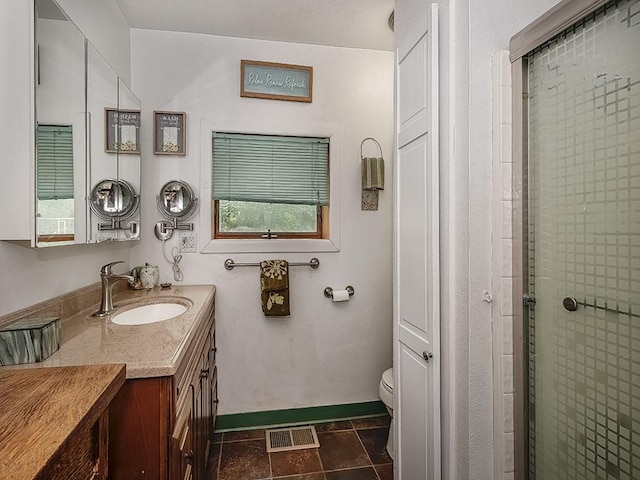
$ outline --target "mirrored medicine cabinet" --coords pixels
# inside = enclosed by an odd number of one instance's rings
[[[35,0],[35,66],[34,70],[35,106],[35,202],[34,209],[35,219],[32,246],[41,247],[139,239],[140,143],[140,101],[122,81],[98,51],[54,0]]]

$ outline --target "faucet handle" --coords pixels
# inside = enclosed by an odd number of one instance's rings
[[[112,275],[112,267],[117,264],[124,263],[126,263],[123,261],[114,261],[116,262],[109,263],[101,267],[101,275]]]

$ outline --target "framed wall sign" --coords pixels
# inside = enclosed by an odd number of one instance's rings
[[[120,110],[113,108],[105,108],[105,152],[110,153],[135,154],[140,154],[140,111],[130,110]]]
[[[309,66],[294,65],[246,60],[241,60],[241,97],[248,97],[312,103],[313,67]]]
[[[154,111],[154,154],[161,155],[186,155],[186,113],[182,112]]]

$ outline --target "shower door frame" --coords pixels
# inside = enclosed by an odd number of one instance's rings
[[[528,224],[527,220],[528,184],[528,110],[527,106],[528,90],[528,66],[525,55],[606,4],[610,0],[563,0],[511,38],[509,48],[512,67],[512,112],[513,116],[512,145],[513,171],[512,175],[513,195],[513,253],[512,262],[514,275],[513,288],[514,321],[513,325],[514,379],[514,442],[515,480],[528,480],[528,437],[528,347],[526,325],[529,310],[524,303],[525,296],[528,292],[529,270],[528,259]],[[519,305],[523,308],[514,308]]]

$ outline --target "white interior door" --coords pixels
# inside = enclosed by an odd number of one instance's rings
[[[395,9],[397,47],[396,58],[396,83],[397,93],[396,124],[397,128],[395,266],[395,344],[396,400],[394,413],[397,431],[396,478],[405,480],[436,479],[441,478],[440,440],[439,275],[439,204],[438,107],[437,4],[430,4],[423,0],[398,0]]]

